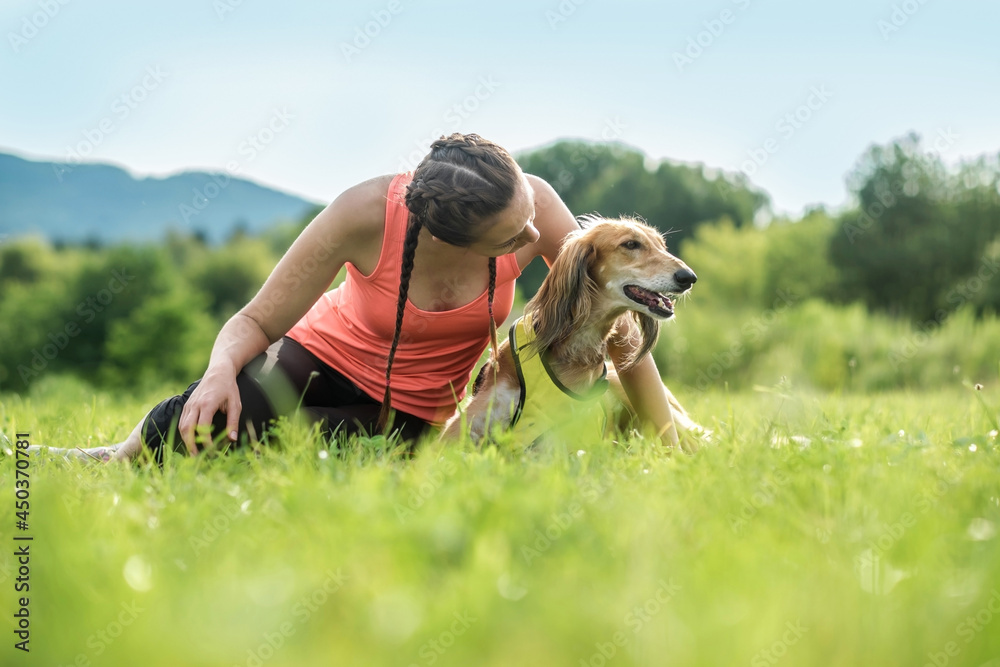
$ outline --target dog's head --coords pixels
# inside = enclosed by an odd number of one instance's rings
[[[626,309],[661,320],[667,320],[674,315],[674,304],[671,297],[687,292],[697,280],[695,273],[682,261],[668,252],[664,241],[657,229],[633,219],[624,218],[618,220],[586,219],[587,227],[567,241],[563,251],[575,254],[577,267],[582,268],[586,264],[588,274],[607,299]]]
[[[658,331],[658,322],[674,316],[673,297],[688,291],[697,279],[695,273],[682,261],[668,252],[664,240],[656,229],[635,219],[582,218],[584,228],[568,236],[543,285],[526,309],[538,311],[543,330],[537,333],[542,345],[557,342],[567,336],[571,328],[587,319],[595,308],[617,315],[631,310],[642,331],[644,343],[636,358],[645,354],[655,342]]]

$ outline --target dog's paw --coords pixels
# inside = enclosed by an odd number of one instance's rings
[[[710,429],[705,428],[696,423],[691,422],[691,427],[682,430],[679,434],[680,445],[685,452],[689,453],[693,453],[697,451],[702,447],[716,444],[716,438],[714,432]]]

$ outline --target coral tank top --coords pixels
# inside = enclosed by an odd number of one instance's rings
[[[348,378],[373,399],[381,402],[385,389],[385,370],[394,330],[404,241],[408,218],[405,202],[405,188],[412,179],[412,172],[394,176],[388,190],[383,241],[378,262],[371,275],[365,276],[351,263],[347,262],[347,277],[341,285],[323,295],[297,324],[287,334],[327,364]],[[420,310],[407,299],[400,338],[391,375],[392,407],[440,426],[455,411],[456,401],[463,398],[473,368],[489,343],[488,293],[484,292],[472,302],[456,309],[438,312]],[[497,257],[497,279],[493,308],[497,327],[505,321],[513,305],[515,279],[521,274],[515,256],[509,254]]]

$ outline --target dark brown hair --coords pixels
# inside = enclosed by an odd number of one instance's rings
[[[405,203],[409,213],[403,251],[395,328],[386,368],[386,388],[377,425],[378,432],[384,431],[388,423],[391,406],[390,378],[394,358],[399,342],[415,252],[421,228],[426,227],[435,237],[455,246],[468,247],[480,237],[484,221],[505,209],[514,198],[521,170],[508,152],[500,146],[477,135],[455,133],[432,142],[430,151],[415,169],[413,178],[406,190]],[[496,277],[496,258],[490,258],[488,302],[491,345],[497,347],[496,325],[493,316],[493,301]]]

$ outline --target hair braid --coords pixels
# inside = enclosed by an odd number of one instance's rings
[[[426,227],[434,236],[451,245],[467,247],[476,242],[486,221],[507,207],[515,195],[521,171],[506,149],[475,134],[453,134],[432,142],[430,152],[418,165],[406,190],[405,201],[409,216],[403,251],[395,328],[386,367],[386,388],[377,424],[378,431],[385,432],[391,411],[391,369],[400,338],[411,273],[420,230]],[[496,284],[496,259],[490,257],[488,303],[490,326],[490,341],[495,356],[498,349],[497,329],[493,313],[493,303]]]
[[[496,283],[497,269],[497,264],[496,257],[490,257],[489,262],[488,310],[489,314],[490,334],[490,340],[493,350],[493,357],[497,354],[499,345],[498,341],[497,328],[493,311],[493,306]]]
[[[386,382],[386,388],[381,407],[376,428],[379,432],[383,432],[388,425],[391,407],[391,390],[390,379],[394,358],[400,339],[410,279],[412,273],[414,258],[422,222],[419,216],[410,215],[404,243],[400,277],[400,286],[397,302],[395,328],[388,358],[385,376]]]

